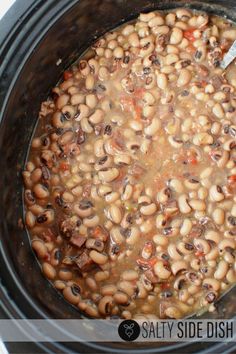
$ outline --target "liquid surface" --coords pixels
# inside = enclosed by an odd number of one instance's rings
[[[213,312],[216,299],[236,282],[235,240],[236,236],[236,126],[235,99],[236,79],[234,62],[224,73],[219,67],[221,58],[236,38],[236,28],[224,19],[179,8],[176,12],[154,12],[140,15],[137,21],[127,24],[100,38],[86,54],[64,74],[64,79],[53,91],[52,98],[42,104],[39,121],[23,176],[25,185],[26,225],[30,232],[33,248],[42,264],[43,273],[64,294],[65,299],[92,317],[152,318],[181,318],[193,313],[208,309]]]

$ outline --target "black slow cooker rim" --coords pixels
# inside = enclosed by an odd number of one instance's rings
[[[0,45],[0,58],[1,62],[0,73],[1,78],[4,74],[4,68],[15,60],[12,56],[14,52],[21,43],[24,37],[28,33],[23,29],[27,22],[27,32],[31,31],[38,23],[47,13],[47,20],[43,31],[38,32],[36,37],[25,49],[24,55],[13,77],[8,78],[9,85],[5,90],[1,88],[0,95],[1,110],[0,115],[0,123],[4,115],[4,111],[12,89],[21,71],[34,49],[40,42],[49,29],[63,14],[74,6],[80,0],[71,0],[70,2],[49,0],[49,1],[39,0],[35,1],[31,1],[30,6],[21,6],[20,2],[16,1],[14,11],[20,14],[21,22],[14,22],[13,27],[9,26],[10,31]],[[3,269],[7,275],[9,282],[9,278],[16,284],[19,292],[30,306],[35,309],[40,318],[47,318],[46,314],[40,309],[36,305],[32,299],[28,295],[22,285],[15,271],[8,266],[8,262],[2,242],[0,245],[0,265],[1,272],[0,277],[4,280]],[[12,300],[11,296],[3,285],[0,286],[0,298],[6,313],[9,318],[25,318],[25,314]],[[179,343],[176,345],[172,345],[158,349],[148,349],[140,348],[140,350],[134,350],[130,349],[130,353],[140,353],[140,351],[152,353],[157,352],[165,352],[186,347],[189,343]],[[89,346],[97,350],[101,350],[109,352],[111,350],[118,353],[123,352],[123,349],[117,349],[110,347],[106,347],[93,343],[89,343]],[[223,343],[216,343],[215,346],[200,352],[206,354],[221,349]],[[39,343],[41,347],[49,352],[53,352],[53,345]],[[224,353],[230,352],[235,345],[231,343],[228,347],[227,352],[224,348]],[[57,342],[56,348],[60,350],[66,348]],[[27,5],[28,0],[22,0],[21,4]],[[48,18],[48,13],[52,14],[50,20]],[[10,18],[7,14],[5,19]]]

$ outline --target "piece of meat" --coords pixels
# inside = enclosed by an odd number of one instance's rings
[[[213,75],[210,80],[210,82],[214,87],[216,90],[220,89],[220,88],[223,83],[223,79],[218,75]]]
[[[87,238],[78,234],[79,233],[75,233],[75,235],[74,233],[70,239],[70,242],[73,246],[80,247],[78,248],[82,247],[85,242],[86,242]]]
[[[149,269],[144,272],[144,273],[146,277],[150,282],[154,284],[158,282],[158,277],[154,274],[153,270]]]
[[[89,268],[93,263],[92,259],[89,256],[87,251],[84,251],[75,261],[76,264],[81,271],[85,271],[85,270],[89,269]]]

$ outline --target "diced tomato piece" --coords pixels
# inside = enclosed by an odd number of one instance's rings
[[[94,237],[101,240],[101,241],[106,242],[108,238],[108,232],[99,225],[97,226],[92,230],[92,234],[93,236]]]
[[[166,283],[161,283],[161,289],[163,290],[171,288],[170,287],[170,283],[168,283],[164,282]]]
[[[232,175],[227,177],[229,183],[235,183],[236,181],[236,174],[234,174]]]
[[[200,258],[204,257],[204,252],[199,250],[198,249],[195,253],[195,256]]]
[[[152,258],[148,260],[142,258],[138,258],[136,261],[139,266],[146,268],[153,268],[155,264],[157,261],[158,260],[154,257],[155,258]]]
[[[186,51],[191,54],[193,54],[196,50],[196,49],[191,42],[186,48]]]
[[[188,164],[196,165],[198,162],[196,158],[192,156],[190,156],[190,158],[189,156],[187,160]]]
[[[141,119],[142,109],[140,106],[136,105],[134,107],[135,115],[135,119],[140,120]]]
[[[61,171],[68,171],[69,169],[69,163],[65,162],[61,162],[59,168]]]
[[[185,30],[183,33],[184,38],[185,38],[192,42],[196,39],[193,34],[193,32],[197,29],[195,28],[190,28],[192,29]]]
[[[68,80],[69,79],[73,76],[72,72],[68,71],[65,71],[63,75],[64,79],[64,80]]]
[[[141,99],[142,98],[144,93],[145,93],[145,89],[140,87],[139,87],[135,90],[134,94],[135,98]]]
[[[124,111],[129,112],[133,109],[134,105],[134,99],[131,97],[127,96],[123,96],[120,98],[120,102],[124,110]]]

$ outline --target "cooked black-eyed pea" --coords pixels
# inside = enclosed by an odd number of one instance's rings
[[[74,205],[73,209],[76,214],[80,217],[85,218],[87,218],[92,215],[93,209],[92,210],[93,204],[89,201],[81,201],[81,202]]]
[[[73,203],[75,198],[74,197],[72,193],[66,191],[64,192],[63,193],[61,197],[62,199],[65,203]]]
[[[95,280],[91,277],[87,277],[85,280],[86,285],[93,291],[96,291],[97,289],[97,284]]]
[[[41,199],[45,199],[45,198],[49,197],[49,192],[48,188],[43,185],[39,183],[37,184],[33,187],[33,191],[36,197],[37,198]]]
[[[179,275],[181,276],[178,276],[174,282],[174,289],[177,290],[182,290],[186,283],[186,279],[184,275]]]
[[[113,297],[114,301],[118,304],[121,305],[125,305],[129,303],[129,298],[127,294],[120,291],[119,291],[117,292],[113,295]]]
[[[229,157],[230,157],[229,151],[223,150],[223,153],[222,151],[218,157],[217,155],[217,159],[216,162],[218,167],[220,168],[224,168],[228,162],[229,161]]]
[[[115,285],[111,284],[109,284],[102,286],[100,289],[100,291],[103,296],[107,296],[108,295],[113,296],[117,291],[117,287]]]
[[[34,138],[32,141],[31,147],[35,149],[37,149],[41,147],[42,146],[42,142],[40,138],[36,137],[38,138]]]
[[[90,68],[91,73],[95,75],[99,74],[98,73],[99,65],[98,61],[94,58],[92,58],[88,60],[88,64]]]
[[[178,206],[180,210],[181,213],[186,214],[190,213],[191,211],[192,210],[190,205],[189,204],[188,198],[186,194],[183,194],[179,196],[178,201]]]
[[[120,223],[122,219],[122,212],[120,207],[115,204],[112,204],[108,210],[108,213],[111,220],[112,221],[116,224],[120,224]]]
[[[111,182],[116,179],[119,175],[119,170],[116,168],[109,168],[111,169],[107,169],[103,171],[99,171],[98,174],[99,179],[104,183],[108,183]]]
[[[177,248],[179,252],[185,255],[187,254],[191,254],[193,252],[194,248],[193,244],[186,242],[182,242],[182,241],[177,244]]]
[[[41,180],[42,174],[42,170],[41,168],[38,168],[34,169],[31,173],[31,180],[35,183],[39,182],[40,178]]]
[[[101,123],[103,121],[104,113],[101,109],[96,109],[94,113],[91,115],[90,115],[88,119],[90,123],[94,124],[93,125]]]
[[[88,238],[85,245],[87,247],[85,248],[97,250],[98,252],[102,252],[104,249],[104,244],[101,240],[93,238]]]
[[[175,13],[177,18],[182,21],[186,22],[190,19],[192,15],[190,11],[186,9],[182,8],[178,9],[177,9]]]
[[[193,136],[193,144],[198,146],[203,145],[209,145],[213,143],[213,137],[209,134],[205,132],[200,132],[202,133],[198,133]]]
[[[59,280],[55,280],[54,283],[53,283],[56,289],[61,290],[65,289],[66,285],[67,284],[63,281]]]
[[[42,265],[42,269],[43,273],[47,278],[51,280],[55,279],[56,275],[56,271],[55,269],[50,263],[44,262]]]
[[[191,80],[192,76],[190,71],[189,70],[184,68],[185,69],[181,69],[179,75],[177,82],[177,86],[180,87],[187,85]]]
[[[198,251],[199,250],[201,252],[205,253],[203,254],[208,254],[210,252],[211,248],[209,242],[203,239],[199,238],[195,238],[194,241],[194,245]]]
[[[109,277],[109,273],[106,269],[105,271],[99,271],[95,273],[94,277],[97,282],[99,282],[107,280]]]
[[[116,226],[114,226],[110,231],[110,235],[111,239],[114,243],[118,245],[122,244],[125,240],[125,238],[121,232],[121,231],[120,227]]]
[[[181,318],[182,314],[180,310],[180,309],[175,306],[170,306],[165,310],[165,314],[167,318],[176,319],[177,319]]]
[[[68,121],[74,118],[75,114],[76,114],[76,110],[75,107],[74,107],[71,105],[67,105],[63,107],[61,111],[64,116],[64,119]]]
[[[216,103],[213,107],[212,110],[213,114],[218,118],[220,119],[224,118],[224,114],[225,114],[221,104],[220,103]]]
[[[184,182],[185,187],[191,190],[197,190],[199,187],[200,183],[197,179],[193,178],[188,178],[190,179],[186,179]]]
[[[158,131],[160,130],[161,126],[161,121],[157,118],[154,117],[151,122],[151,124],[147,126],[144,130],[145,134],[148,136],[154,136],[157,132]]]
[[[87,301],[86,302],[86,306],[84,310],[85,313],[93,318],[95,318],[99,317],[99,313],[98,309],[96,305],[93,301],[89,300]]]
[[[209,253],[205,255],[206,260],[210,262],[215,261],[219,255],[219,249],[218,251],[217,247],[212,247],[212,248]]]
[[[105,201],[109,204],[111,204],[115,202],[120,198],[120,194],[117,192],[112,192],[105,195]]]
[[[92,74],[88,74],[86,77],[85,82],[85,86],[87,90],[92,90],[94,87],[95,83],[95,79],[93,75]]]
[[[72,280],[73,275],[71,271],[69,270],[71,269],[65,268],[60,268],[59,272],[58,273],[59,278],[64,281],[68,281]]]
[[[225,214],[224,210],[220,208],[217,208],[213,211],[212,216],[212,217],[214,221],[217,225],[223,225],[225,220]]]
[[[63,291],[63,295],[67,301],[74,305],[77,305],[79,303],[81,299],[81,294],[80,296],[81,290],[80,286],[76,284],[72,284],[71,286],[66,286],[64,290]]]
[[[25,215],[25,222],[26,224],[29,229],[34,227],[36,222],[36,218],[34,214],[30,211],[27,211]]]
[[[80,123],[82,131],[85,133],[91,134],[93,132],[93,128],[90,123],[88,119],[85,117],[81,119]]]
[[[72,131],[67,131],[63,134],[62,134],[58,140],[58,143],[63,146],[71,142],[72,142],[72,141],[74,137],[74,132]]]
[[[62,258],[62,253],[60,249],[58,248],[54,248],[51,253],[50,255],[51,257],[50,256],[50,261],[53,266],[57,266],[60,262]]]
[[[50,209],[49,210],[45,210],[43,213],[38,215],[36,219],[36,220],[38,224],[42,224],[46,225],[50,224],[54,221],[55,215],[54,210]]]
[[[52,117],[52,125],[57,128],[62,128],[64,126],[65,122],[65,118],[63,114],[60,112],[58,111],[54,113]]]
[[[125,201],[129,200],[132,196],[133,192],[133,188],[131,184],[126,184],[126,186],[124,188],[123,192],[121,196],[121,199]]]
[[[147,297],[148,293],[141,280],[139,280],[138,282],[137,280],[136,287],[137,285],[136,292],[136,298],[141,299],[145,299]]]
[[[108,185],[101,184],[98,188],[98,194],[103,197],[111,193],[112,193],[112,187]]]
[[[210,187],[209,194],[210,198],[212,201],[219,202],[223,200],[224,198],[224,194],[222,188],[218,185],[213,185]]]
[[[33,249],[36,253],[38,257],[42,259],[46,257],[48,255],[48,251],[46,245],[45,247],[45,243],[41,240],[36,239],[32,241],[31,245]]]
[[[188,267],[188,265],[186,261],[182,260],[178,260],[174,262],[171,265],[171,270],[174,275],[175,275],[182,271],[187,269]]]
[[[88,217],[83,219],[83,225],[84,225],[89,228],[90,228],[94,227],[98,225],[100,221],[100,219],[98,215],[91,215]]]
[[[159,201],[161,203],[166,203],[171,197],[171,192],[170,188],[162,188],[157,194],[157,201]]]
[[[202,211],[206,210],[206,204],[203,200],[197,199],[192,199],[188,201],[188,205],[194,210],[197,211]]]
[[[169,243],[167,250],[170,257],[174,260],[180,260],[184,257],[183,256],[179,251],[177,248],[177,246],[175,244],[171,243],[170,245]]]
[[[205,239],[213,242],[217,244],[220,242],[221,238],[220,233],[214,230],[207,230],[204,235]]]
[[[154,214],[156,212],[157,208],[156,204],[154,203],[150,203],[152,204],[145,204],[140,207],[140,210],[141,214],[146,215],[144,216],[149,216]]]
[[[140,148],[141,144],[141,142],[139,142],[139,141],[135,139],[135,140],[128,141],[127,143],[127,147],[128,151],[130,151],[132,153],[136,153],[136,150],[137,152]]]
[[[166,75],[162,73],[159,73],[157,76],[157,83],[158,87],[162,90],[165,90],[166,89],[168,84],[168,80]]]
[[[183,145],[183,140],[180,139],[174,136],[170,135],[168,137],[168,141],[172,147],[180,149],[178,148],[181,148]]]
[[[206,302],[208,303],[212,303],[216,300],[217,296],[218,295],[214,292],[209,292],[205,297]]]
[[[131,162],[131,157],[128,155],[116,155],[114,158],[114,163],[118,165],[129,165]]]
[[[121,316],[122,318],[127,319],[131,319],[132,317],[132,313],[130,311],[126,310],[124,310],[123,312],[122,310]]]
[[[158,214],[156,218],[156,225],[157,229],[162,229],[166,226],[168,219],[167,215],[162,214]]]
[[[156,275],[161,279],[168,279],[171,275],[171,271],[168,265],[163,262],[164,261],[159,260],[155,263],[154,267],[154,271],[155,275]]]
[[[222,280],[226,275],[229,268],[229,267],[228,263],[224,260],[220,260],[220,261],[217,266],[216,270],[214,274],[214,278],[218,280]]]
[[[98,252],[99,251],[93,250],[89,252],[89,255],[90,257],[96,264],[103,265],[108,262],[108,256],[106,254]]]
[[[175,45],[180,43],[182,41],[183,37],[183,31],[180,29],[176,27],[175,26],[172,30],[170,38],[170,44],[171,44]]]
[[[132,281],[129,281],[124,280],[120,281],[117,285],[118,289],[122,291],[123,292],[124,292],[130,297],[132,297],[134,295],[135,291],[135,286]]]
[[[122,272],[121,277],[123,280],[128,281],[133,281],[137,279],[138,279],[139,275],[137,271],[133,270],[126,270]]]
[[[234,270],[233,269],[229,269],[228,273],[227,271],[226,280],[230,283],[234,283],[236,280],[236,274]]]
[[[224,253],[223,257],[225,261],[229,264],[233,264],[235,261],[235,257],[232,253],[232,250],[230,249],[225,252]]]
[[[142,249],[141,254],[142,258],[146,259],[150,259],[153,254],[155,249],[154,244],[152,241],[146,241]]]
[[[98,304],[98,308],[99,312],[103,315],[109,315],[111,313],[112,309],[114,306],[115,305],[114,302],[113,296],[107,295],[103,297],[102,298]]]
[[[186,273],[185,276],[188,281],[198,287],[199,286],[200,286],[202,282],[201,276],[202,275],[196,272],[190,271]],[[189,291],[192,295],[194,292],[193,290],[193,292]]]
[[[29,212],[30,210],[33,214],[37,216],[38,215],[44,212],[44,208],[41,206],[37,204],[33,204],[35,205],[31,205],[29,208]]]
[[[192,228],[192,221],[188,219],[184,219],[180,229],[180,234],[183,236],[185,236],[189,234]]]
[[[218,247],[219,252],[222,253],[227,249],[233,249],[234,251],[235,247],[235,240],[231,238],[232,239],[224,239],[219,242]]]
[[[234,149],[235,149],[236,145],[236,143],[235,139],[231,139],[229,140],[228,140],[224,143],[223,148],[228,151],[230,151]]]
[[[126,243],[129,245],[133,245],[137,243],[139,241],[140,237],[140,231],[138,227],[134,226],[132,226],[128,231],[128,233],[126,239]]]
[[[63,94],[59,96],[56,103],[56,107],[60,110],[61,109],[69,102],[70,96],[66,94]]]

